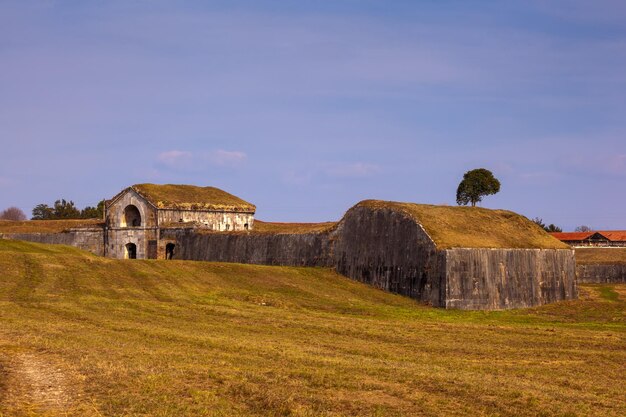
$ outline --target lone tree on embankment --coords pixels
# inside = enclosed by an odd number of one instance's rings
[[[492,172],[483,168],[471,170],[464,174],[463,179],[460,183],[457,189],[456,198],[458,205],[466,205],[470,202],[473,208],[476,204],[476,203],[481,201],[483,196],[496,194],[500,189],[500,184],[499,180],[495,178]]]

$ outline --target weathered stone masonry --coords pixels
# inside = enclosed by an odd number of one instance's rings
[[[446,277],[446,307],[469,309],[498,309],[528,307],[578,297],[575,277],[575,264],[573,250],[559,249],[492,249],[476,248],[462,249],[445,249]]]
[[[176,248],[173,259],[200,260],[207,261],[244,263],[287,266],[328,267],[335,266],[331,255],[331,235],[327,233],[289,234],[239,233],[215,233],[199,232],[193,229],[163,229],[161,238],[166,241],[174,243]]]
[[[298,234],[243,234],[196,233],[192,230],[171,230],[162,232],[180,248],[174,258],[182,259],[297,266],[334,266],[338,272],[351,278],[388,291],[408,296],[437,307],[468,309],[499,309],[529,307],[556,301],[577,298],[574,251],[566,249],[505,249],[459,248],[439,250],[418,222],[395,210],[375,210],[357,206],[350,210],[334,230],[320,233]]]
[[[577,265],[577,272],[578,282],[585,283],[626,283],[626,264],[584,264],[582,265]]]
[[[0,238],[20,240],[48,244],[59,244],[77,247],[90,252],[96,255],[104,256],[104,231],[102,227],[95,227],[93,228],[84,228],[70,229],[67,231],[59,233],[8,233],[0,234]]]
[[[384,290],[404,295],[437,307],[467,309],[503,309],[536,306],[551,302],[577,298],[574,255],[572,249],[440,248],[418,220],[398,208],[359,204],[352,208],[334,228],[317,233],[259,233],[252,229],[253,213],[232,211],[221,214],[215,210],[205,217],[196,210],[192,222],[184,222],[185,214],[180,209],[164,210],[130,187],[115,197],[107,207],[107,219],[104,228],[77,229],[62,233],[9,235],[5,237],[48,243],[60,243],[81,247],[99,255],[118,258],[177,259],[296,266],[333,267],[341,274]],[[224,232],[229,221],[235,231]],[[177,217],[184,220],[179,225],[171,221]]]
[[[105,256],[115,258],[161,259],[174,257],[175,248],[171,239],[161,238],[163,227],[170,227],[173,223],[185,228],[191,223],[201,229],[220,231],[243,231],[252,229],[254,220],[254,206],[220,190],[209,187],[199,187],[179,185],[160,186],[151,184],[140,184],[125,189],[106,204],[105,242],[104,244]],[[175,199],[162,201],[157,199],[168,192],[183,193],[190,201]],[[214,204],[196,200],[198,196],[208,195],[217,199]],[[158,197],[154,197],[148,193],[156,193]]]
[[[445,289],[442,285],[445,277],[445,258],[443,253],[437,251],[435,245],[420,225],[400,212],[389,210],[381,210],[373,211],[368,208],[358,206],[350,209],[337,228],[333,256],[338,272],[349,277],[388,291],[408,296],[435,306],[445,306]]]
[[[392,210],[374,210],[358,206],[349,211],[340,224],[334,254],[338,271],[347,276],[389,291],[412,297],[438,307],[469,309],[498,309],[528,307],[560,300],[576,298],[577,294],[573,251],[564,249],[505,249],[459,248],[439,250],[420,225],[402,213]]]

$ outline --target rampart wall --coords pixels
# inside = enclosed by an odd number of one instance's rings
[[[573,250],[557,249],[463,249],[446,249],[446,303],[444,307],[477,310],[505,309],[530,307],[562,300],[576,299],[577,295],[574,254]]]
[[[445,254],[441,251],[437,251],[434,244],[419,224],[396,211],[387,209],[374,211],[364,207],[356,207],[350,209],[336,230],[334,249],[332,255],[338,272],[353,279],[372,285],[381,289],[410,297],[435,306],[445,306]]]
[[[254,217],[253,213],[231,212],[203,211],[193,210],[184,210],[162,209],[158,212],[159,224],[165,225],[180,222],[195,222],[203,225],[211,230],[220,231],[241,231],[253,229]]]
[[[199,233],[189,229],[162,229],[160,239],[176,243],[173,259],[179,259],[226,262],[289,266],[319,266],[330,267],[334,265],[330,257],[331,247],[329,233],[291,234],[230,233]]]
[[[626,264],[579,264],[576,268],[578,282],[583,283],[626,283]]]
[[[0,234],[0,238],[20,240],[48,244],[62,244],[77,247],[100,256],[104,256],[104,234],[102,228],[80,228],[58,233],[14,233]]]
[[[161,228],[155,237],[161,246],[174,245],[172,259],[245,263],[271,265],[320,267],[333,267],[343,275],[388,291],[404,295],[437,307],[467,309],[503,309],[535,306],[555,301],[571,299],[577,297],[574,252],[567,249],[438,249],[419,223],[401,212],[390,209],[373,209],[355,205],[332,231],[300,234],[292,234],[245,232],[202,232],[192,228]],[[103,229],[83,229],[55,234],[13,234],[6,237],[44,243],[58,243],[81,247],[99,255],[103,255]],[[166,249],[158,247],[159,254]]]

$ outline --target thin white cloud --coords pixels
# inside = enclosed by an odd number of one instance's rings
[[[189,172],[200,172],[206,170],[208,166],[235,168],[242,166],[247,161],[247,156],[244,152],[238,151],[217,150],[208,152],[194,152],[178,150],[163,151],[157,155],[157,167],[164,168],[176,171]]]
[[[303,185],[311,183],[313,177],[313,173],[309,171],[307,172],[301,172],[294,170],[290,170],[283,174],[282,179],[284,183],[292,185]]]
[[[531,172],[524,172],[519,174],[518,177],[522,183],[535,184],[539,183],[540,184],[551,183],[558,180],[562,178],[562,176],[556,172],[546,171],[535,171]]]
[[[605,176],[610,177],[626,177],[626,154],[621,154],[609,155],[604,154],[600,155],[588,155],[584,157],[573,158],[565,163],[567,167],[580,174]]]
[[[378,165],[366,163],[359,162],[349,164],[332,166],[326,170],[326,174],[333,177],[354,178],[359,178],[368,177],[378,173],[382,170]]]
[[[209,161],[216,165],[220,166],[237,167],[245,163],[247,159],[247,155],[243,152],[239,151],[235,151],[217,150],[218,151],[211,152],[208,157]]]
[[[157,158],[158,163],[164,167],[176,169],[183,168],[189,165],[192,160],[193,156],[191,152],[176,150],[171,150],[169,151],[163,152],[158,155]]]
[[[616,23],[622,25],[626,15],[626,3],[622,0],[596,0],[592,2],[585,0],[569,0],[566,8],[562,3],[558,2],[535,1],[531,3],[538,10],[550,15],[577,22],[604,24]]]
[[[13,182],[9,179],[4,177],[0,177],[0,187],[6,187],[8,186]]]
[[[626,154],[620,154],[609,157],[606,166],[607,172],[614,175],[625,176],[626,174]]]

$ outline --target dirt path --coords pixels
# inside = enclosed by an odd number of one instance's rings
[[[65,363],[52,355],[43,353],[23,352],[2,352],[2,346],[0,346],[0,404],[0,416],[27,415],[64,415],[72,409],[80,394],[82,382],[82,378]]]

